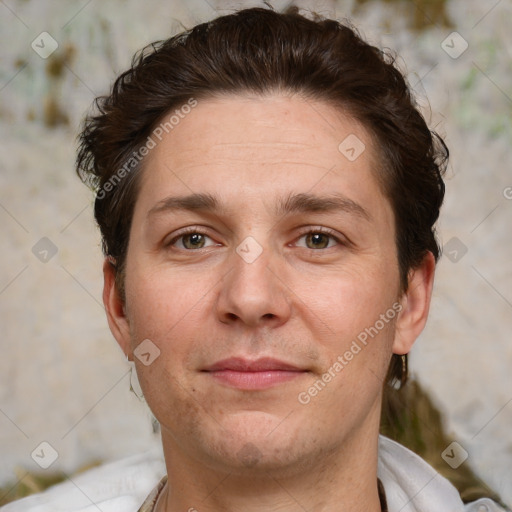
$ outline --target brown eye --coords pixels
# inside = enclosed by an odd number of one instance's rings
[[[323,249],[328,248],[331,241],[333,237],[327,234],[320,232],[312,232],[305,235],[305,244],[307,248],[314,249]]]
[[[198,233],[190,233],[181,237],[183,247],[187,249],[196,249],[203,248],[205,244],[205,235]]]
[[[190,231],[190,232],[179,235],[172,239],[168,246],[173,246],[181,250],[192,250],[205,248],[216,245],[210,237],[203,233],[194,231]]]

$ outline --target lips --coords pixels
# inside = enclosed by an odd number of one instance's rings
[[[292,364],[272,358],[262,358],[255,360],[249,360],[242,358],[230,358],[216,362],[203,370],[207,375],[228,386],[246,390],[255,390],[264,389],[284,383],[297,378],[308,371]]]
[[[299,368],[291,364],[272,358],[262,358],[252,361],[241,358],[230,358],[218,362],[206,368],[204,371],[218,371],[227,370],[243,372],[250,372],[273,371],[281,370],[288,371],[304,371]]]

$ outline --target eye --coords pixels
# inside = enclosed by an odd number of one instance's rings
[[[189,250],[195,250],[200,249],[214,245],[217,245],[211,238],[203,233],[196,231],[191,231],[177,236],[170,241],[168,245],[177,247],[178,249]]]
[[[297,244],[299,246],[304,247],[315,250],[320,249],[326,249],[332,247],[341,243],[339,239],[329,232],[327,232],[320,230],[311,231],[304,234],[298,239]],[[302,244],[299,241],[304,240]]]

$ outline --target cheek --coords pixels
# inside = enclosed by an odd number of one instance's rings
[[[189,379],[187,360],[190,353],[194,351],[202,338],[198,333],[197,326],[202,324],[198,314],[206,297],[201,281],[182,276],[176,276],[158,269],[144,270],[132,267],[130,277],[126,284],[128,312],[132,345],[138,378],[143,392],[149,406],[158,419],[166,418],[166,422],[187,418],[192,421],[198,411],[194,411],[195,406],[205,400],[195,394],[197,393]],[[154,346],[149,345],[149,352],[156,351],[157,356],[148,364],[144,364],[144,358],[137,358],[137,347],[143,347],[142,340],[150,340]],[[192,429],[193,425],[189,424],[187,428]]]
[[[339,271],[332,275],[330,279],[312,279],[303,289],[304,316],[308,315],[312,322],[310,329],[323,355],[323,371],[330,383],[325,388],[318,386],[322,391],[321,401],[325,400],[334,411],[347,406],[355,414],[358,406],[350,401],[346,402],[340,397],[365,396],[369,400],[379,392],[384,382],[391,353],[398,307],[399,288],[398,271],[393,271],[392,263],[376,260],[371,264],[346,266],[343,271]]]
[[[396,285],[387,290],[375,284],[372,279],[360,279],[354,280],[348,279],[325,285],[322,299],[316,302],[312,317],[316,318],[317,329],[312,330],[316,335],[316,344],[322,346],[323,362],[322,375],[313,377],[308,387],[302,390],[301,400],[311,400],[314,409],[321,415],[328,411],[328,417],[336,424],[336,418],[361,418],[372,406],[382,390],[390,359],[398,308]]]
[[[147,267],[133,265],[126,281],[127,302],[132,348],[137,359],[137,347],[143,347],[142,342],[149,339],[156,347],[154,349],[158,356],[150,365],[146,366],[136,359],[137,371],[141,385],[148,402],[157,401],[151,408],[158,407],[159,398],[166,396],[166,408],[170,399],[175,402],[172,406],[172,411],[186,406],[185,388],[190,392],[194,392],[190,378],[190,370],[193,364],[190,357],[200,352],[202,347],[209,339],[212,313],[212,295],[217,281],[212,273],[206,274],[176,272],[162,267],[147,265]],[[183,399],[184,405],[179,405]]]
[[[199,419],[204,412],[208,397],[196,390],[192,384],[187,382],[180,373],[181,369],[180,363],[170,368],[169,362],[164,353],[150,365],[146,367],[138,361],[136,362],[138,379],[146,401],[153,414],[159,421],[163,429],[169,429],[173,432],[183,432],[200,434]]]
[[[310,310],[319,325],[323,325],[325,330],[331,333],[333,339],[346,340],[373,325],[379,320],[380,316],[389,310],[397,300],[399,287],[398,272],[391,271],[389,266],[383,265],[353,265],[325,276],[315,275],[307,277],[302,276],[296,286],[302,290],[300,294],[302,304],[305,310]]]
[[[176,343],[180,338],[187,337],[187,329],[192,329],[197,325],[193,318],[201,308],[202,302],[208,299],[208,291],[212,288],[211,284],[196,276],[173,273],[169,271],[145,270],[134,268],[126,284],[128,312],[133,341],[148,338],[153,340],[158,344]]]

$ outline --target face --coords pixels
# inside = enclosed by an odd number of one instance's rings
[[[392,352],[407,352],[420,327],[418,301],[399,295],[399,276],[393,212],[375,177],[378,160],[369,135],[362,126],[325,103],[278,95],[256,98],[235,96],[201,101],[147,156],[135,207],[126,262],[126,304],[121,309],[106,265],[105,300],[112,330],[125,352],[134,358],[144,396],[162,428],[163,441],[168,448],[211,467],[230,470],[250,466],[290,468],[314,462],[327,453],[339,453],[352,438],[377,432],[382,386]],[[365,150],[356,158],[342,141],[363,141]],[[408,317],[416,310],[416,329],[403,319]]]

